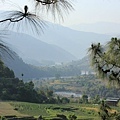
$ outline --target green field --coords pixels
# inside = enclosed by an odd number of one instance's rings
[[[70,115],[75,114],[77,117],[77,119],[89,119],[87,118],[94,120],[99,120],[97,112],[98,110],[98,106],[87,105],[75,104],[59,104],[61,105],[55,104],[39,104],[23,102],[1,102],[0,105],[0,116],[9,115],[26,116],[26,115],[30,116],[39,117],[37,116],[41,115],[46,119],[50,119],[56,117],[57,114],[61,114],[66,116],[68,117]]]
[[[76,104],[78,103],[70,104],[72,103],[68,104],[39,104],[23,102],[0,102],[0,116],[15,115],[20,117],[21,116],[35,116],[33,117],[38,118],[38,116],[42,115],[42,117],[46,120],[53,120],[51,119],[56,118],[57,114],[64,115],[68,118],[69,115],[71,115],[75,114],[77,116],[77,120],[100,120],[99,116],[98,115],[98,107],[100,107],[96,105],[82,104]],[[111,112],[117,111],[115,112],[120,112],[120,107],[113,107]]]
[[[24,115],[19,112],[13,109],[15,108],[9,104],[11,103],[7,102],[0,102],[0,116],[11,115],[23,116]]]

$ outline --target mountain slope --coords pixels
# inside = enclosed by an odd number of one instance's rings
[[[79,59],[84,58],[82,57],[86,56],[88,48],[90,47],[91,43],[96,42],[106,43],[106,42],[110,40],[112,36],[111,35],[99,34],[90,32],[86,32],[74,30],[60,25],[49,23],[48,22],[45,30],[44,28],[44,33],[38,36],[34,36],[38,39],[36,39],[26,34],[18,33],[13,33],[8,36],[11,39],[7,41],[18,49],[19,54],[23,59],[28,61],[28,58],[32,59],[32,62],[34,59],[34,62],[38,62],[41,60],[46,60],[58,62],[61,62],[75,60],[75,56],[76,57]],[[61,48],[65,50],[63,50],[59,49]]]
[[[15,76],[19,78],[24,80],[24,81],[28,80],[44,78],[49,77],[55,77],[58,73],[61,76],[69,76],[80,75],[81,71],[93,71],[90,69],[89,60],[88,62],[88,57],[86,57],[83,59],[76,61],[72,61],[72,62],[60,65],[52,66],[36,67],[33,66],[28,64],[24,63],[22,59],[17,56],[16,54],[14,55],[13,56],[14,59],[10,58],[6,53],[4,53],[5,57],[2,57],[2,59],[4,62],[5,66],[6,66],[13,70],[15,74]],[[24,74],[24,76],[21,75]]]
[[[24,61],[33,61],[39,64],[40,62],[45,60],[46,61],[63,62],[75,60],[75,57],[71,54],[65,50],[55,45],[49,44],[41,41],[33,37],[26,34],[21,33],[9,32],[6,38],[3,39],[8,43],[8,46],[12,47],[13,51],[17,51],[16,52],[23,60]]]
[[[84,58],[80,60],[74,61],[67,63],[61,64],[63,65],[49,66],[35,67],[31,65],[24,63],[22,59],[17,56],[16,54],[12,55],[14,59],[12,59],[12,58],[7,55],[9,54],[4,53],[4,57],[3,55],[2,59],[4,62],[5,66],[6,66],[13,70],[15,74],[15,76],[19,78],[24,80],[24,81],[28,80],[44,78],[49,77],[54,77],[59,74],[61,76],[73,76],[80,75],[82,71],[92,72],[91,68],[90,67],[88,56],[87,56]],[[24,76],[21,75],[24,74]]]
[[[110,35],[100,34],[90,32],[86,32],[74,30],[66,27],[64,27],[60,25],[54,24],[49,24],[48,22],[48,25],[47,30],[46,28],[44,34],[43,34],[38,38],[41,40],[50,44],[53,44],[58,46],[68,51],[72,54],[76,56],[79,59],[83,58],[85,55],[86,57],[87,49],[90,47],[91,43],[95,42],[99,42],[104,43],[110,40],[111,38],[111,36]]]
[[[43,75],[45,74],[44,71],[41,70],[37,68],[27,64],[23,62],[23,60],[18,56],[16,54],[12,55],[13,57],[13,59],[10,57],[5,53],[4,52],[5,56],[6,57],[2,57],[2,61],[4,61],[5,66],[6,66],[13,70],[15,75],[15,77],[17,77],[21,79],[26,80],[30,79],[30,80],[34,78],[47,77]],[[24,74],[24,75],[22,78],[22,74]]]

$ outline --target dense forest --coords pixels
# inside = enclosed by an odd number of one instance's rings
[[[45,88],[47,89],[38,89],[40,88],[35,89],[34,84],[32,81],[27,82],[23,82],[25,81],[18,79],[20,78],[15,78],[14,72],[7,67],[5,67],[3,62],[1,60],[0,62],[0,100],[4,100],[21,101],[25,102],[42,103],[48,103],[69,102],[69,100],[68,99],[64,97],[60,99],[59,97],[59,99],[54,97],[53,95],[53,91],[49,89]]]

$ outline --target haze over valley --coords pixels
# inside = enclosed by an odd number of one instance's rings
[[[99,33],[86,32],[74,30],[67,27],[62,26],[57,24],[48,23],[46,28],[44,31],[44,33],[38,36],[37,37],[37,38],[31,36],[27,34],[22,33],[18,33],[12,32],[13,31],[8,32],[8,36],[4,39],[15,52],[22,58],[24,62],[32,64],[40,65],[41,62],[45,61],[62,62],[69,62],[73,60],[77,60],[81,59],[87,55],[88,48],[89,48],[91,44],[95,42],[96,43],[100,42],[103,44],[110,40],[112,36],[113,35],[97,34]]]
[[[87,53],[89,47],[90,47],[91,43],[96,43],[100,42],[103,44],[110,40],[112,36],[112,35],[101,34],[89,32],[85,32],[71,29],[57,24],[48,23],[48,25],[44,31],[44,33],[36,37],[36,38],[30,35],[22,33],[18,33],[11,31],[6,32],[7,36],[7,37],[2,38],[10,48],[18,54],[18,56],[16,56],[14,60],[8,60],[4,59],[5,64],[10,68],[14,70],[16,76],[20,78],[21,78],[21,74],[24,73],[25,74],[24,79],[36,78],[45,77],[54,77],[57,73],[55,69],[52,66],[58,65],[60,67],[56,67],[61,75],[62,76],[76,75],[80,74],[80,71],[90,71],[92,70],[87,68],[90,68],[89,61],[88,57],[85,56],[89,55]],[[47,67],[43,69],[42,66],[51,66],[51,68],[49,70]],[[75,69],[73,73],[70,72],[71,71],[69,70],[74,68]],[[63,70],[64,67],[68,68],[65,70]],[[48,71],[44,70],[48,69]],[[60,70],[61,68],[63,71],[62,71]],[[67,71],[69,71],[66,73],[65,71]],[[49,72],[52,71],[54,72]]]

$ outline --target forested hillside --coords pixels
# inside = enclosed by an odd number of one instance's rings
[[[6,66],[13,70],[15,74],[15,76],[21,79],[22,77],[24,81],[34,79],[39,79],[45,77],[56,77],[57,75],[62,76],[73,76],[80,75],[81,73],[81,71],[85,71],[92,72],[91,68],[90,67],[88,57],[86,57],[82,59],[77,61],[73,61],[71,62],[53,65],[41,65],[41,67],[31,65],[23,62],[23,61],[18,55],[14,54],[13,57],[13,58],[8,57],[8,56],[4,53],[7,57],[4,57],[2,58]],[[21,76],[21,74],[24,74],[24,76]]]
[[[6,100],[21,101],[26,102],[43,103],[52,103],[54,100],[54,104],[56,101],[53,97],[53,91],[52,91],[48,89],[39,91],[41,90],[39,89],[35,90],[34,87],[34,83],[32,81],[26,82],[25,83],[22,79],[21,81],[20,79],[15,77],[14,72],[7,67],[6,68],[4,64],[1,60],[0,63],[0,100]],[[50,99],[47,98],[49,97]]]

